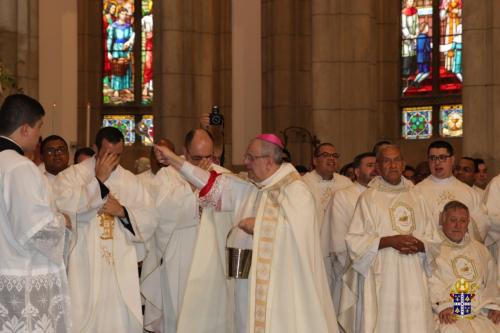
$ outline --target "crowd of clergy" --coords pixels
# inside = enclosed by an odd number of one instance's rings
[[[210,124],[208,115],[201,118],[199,127],[186,134],[182,149],[178,149],[166,138],[157,140],[148,159],[139,161],[134,172],[119,165],[124,148],[124,134],[115,127],[101,127],[95,138],[95,146],[78,149],[71,164],[68,144],[63,137],[53,134],[41,140],[40,133],[45,112],[38,101],[23,94],[7,96],[0,111],[0,332],[47,332],[278,333],[323,333],[500,332],[500,175],[490,180],[484,160],[457,156],[450,142],[438,140],[428,144],[427,159],[415,168],[406,165],[401,149],[389,141],[378,142],[370,152],[362,152],[340,169],[340,154],[333,143],[323,142],[314,148],[311,171],[292,165],[282,140],[276,134],[260,134],[250,141],[243,157],[244,173],[223,168],[224,150],[216,139],[221,129]],[[250,271],[235,279],[228,267],[227,248],[252,251]]]

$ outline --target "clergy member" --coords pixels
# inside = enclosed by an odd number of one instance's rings
[[[427,281],[425,271],[426,252],[427,244],[436,236],[435,229],[420,195],[412,190],[413,184],[402,176],[405,164],[399,148],[392,145],[380,149],[377,158],[377,168],[380,175],[372,180],[358,200],[346,239],[353,267],[364,278],[363,289],[361,332],[406,333],[419,332],[433,332],[432,312],[427,287]]]
[[[200,200],[206,205],[211,205],[221,211],[233,211],[236,223],[249,234],[253,234],[253,248],[252,265],[249,280],[249,291],[248,332],[338,332],[336,319],[328,289],[326,275],[319,244],[319,233],[313,197],[291,164],[282,162],[283,142],[274,134],[261,134],[251,141],[244,156],[244,161],[251,183],[231,175],[221,175],[214,171],[210,172],[195,167],[163,147],[156,147],[161,159],[166,159],[197,187],[200,188]]]
[[[305,174],[303,178],[304,181],[308,186],[313,195],[315,201],[317,213],[317,218],[321,226],[323,222],[326,208],[330,201],[335,191],[353,185],[352,181],[348,178],[336,172],[338,165],[340,156],[337,152],[335,146],[330,143],[321,143],[314,151],[313,162],[314,170]]]
[[[137,177],[119,165],[124,146],[124,137],[120,130],[113,127],[104,127],[98,131],[95,142],[98,150],[96,156],[70,167],[59,174],[54,183],[54,193],[58,207],[73,214],[75,221],[76,242],[69,257],[68,277],[72,306],[73,324],[76,332],[143,332],[143,326],[137,262],[141,260],[136,253],[136,246],[148,239],[156,226],[157,218],[153,203],[147,191]]]
[[[49,181],[49,184],[53,182],[58,173],[66,169],[69,165],[69,153],[68,146],[65,140],[61,137],[57,135],[50,135],[43,140],[41,144],[41,154],[43,163],[39,165],[39,168]]]
[[[354,332],[356,319],[359,324],[360,317],[356,318],[356,311],[355,306],[358,299],[358,281],[357,274],[354,270],[350,269],[351,264],[347,250],[345,239],[355,208],[358,198],[367,188],[369,182],[377,175],[376,170],[376,157],[374,153],[369,152],[358,155],[354,159],[353,164],[356,177],[356,182],[352,185],[348,187],[337,191],[334,196],[332,202],[328,207],[321,233],[322,247],[325,253],[331,257],[332,270],[335,274],[334,279],[330,285],[332,291],[332,295],[339,322],[346,332]],[[343,291],[343,288],[348,288],[348,290]],[[343,301],[342,306],[338,305]]]
[[[496,264],[486,247],[481,243],[471,238],[468,233],[469,217],[468,208],[463,203],[456,201],[451,201],[444,205],[441,222],[441,234],[442,242],[436,246],[435,263],[432,267],[432,276],[429,280],[429,285],[433,309],[439,323],[439,332],[471,332],[492,333],[500,331],[500,295],[497,283],[497,277]],[[470,304],[471,310],[469,314],[460,315],[464,309],[454,302],[453,296],[462,292],[472,297]]]
[[[170,166],[160,170],[155,177],[155,181],[159,186],[155,204],[160,216],[159,224],[154,234],[154,247],[151,247],[143,266],[144,277],[141,284],[142,294],[146,299],[145,328],[157,332],[177,332],[178,322],[181,312],[186,320],[190,321],[201,313],[195,313],[183,308],[183,301],[197,241],[200,223],[212,209],[208,208],[204,209],[200,207],[198,197],[199,191],[184,179],[177,170]],[[219,172],[229,173],[229,171],[213,164],[214,145],[210,133],[203,129],[197,129],[189,132],[186,136],[184,144],[184,154],[186,161],[194,165]],[[210,322],[205,323],[205,329],[217,322],[216,318],[212,317]],[[161,145],[159,142],[158,146],[164,146],[172,150],[171,145]],[[202,296],[198,294],[197,302],[201,301]],[[204,301],[204,306],[214,306]],[[216,218],[223,219],[222,215],[218,214]],[[191,328],[191,333],[197,331]]]
[[[70,332],[69,297],[67,290],[67,280],[63,257],[65,238],[65,225],[66,217],[57,212],[50,196],[48,183],[34,163],[22,155],[33,153],[37,144],[45,112],[39,102],[25,95],[16,94],[7,97],[0,109],[0,186],[1,192],[0,209],[0,328],[4,331],[13,331],[34,332],[40,330],[46,332]]]
[[[432,221],[438,226],[440,214],[445,204],[450,201],[457,200],[463,203],[469,208],[471,220],[469,231],[472,237],[477,240],[484,242],[490,227],[490,220],[486,213],[486,209],[479,194],[470,187],[453,176],[452,171],[455,160],[453,149],[450,143],[443,141],[435,141],[430,144],[427,151],[428,155],[428,161],[431,174],[421,182],[416,185],[416,190],[421,193],[432,214]]]

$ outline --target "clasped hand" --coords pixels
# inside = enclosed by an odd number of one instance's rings
[[[121,218],[125,218],[125,210],[124,208],[114,196],[110,193],[106,201],[103,206],[99,209],[98,214],[107,214]]]
[[[384,237],[381,240],[380,248],[391,247],[397,250],[403,254],[414,254],[420,252],[424,252],[425,250],[424,244],[418,239],[411,235],[396,235],[392,236]]]

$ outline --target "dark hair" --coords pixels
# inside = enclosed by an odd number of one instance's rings
[[[479,165],[482,164],[486,164],[484,160],[480,158],[476,158],[475,160],[474,158],[474,171],[475,173],[479,172]]]
[[[68,148],[68,144],[67,143],[61,136],[55,135],[51,135],[47,137],[41,142],[41,148],[40,146],[41,151],[41,154],[43,154],[45,150],[45,146],[50,142],[54,141],[59,140],[63,142],[66,148]]]
[[[456,200],[452,200],[454,201],[451,201],[446,204],[445,205],[443,209],[443,213],[445,213],[450,210],[453,209],[465,209],[469,215],[469,210],[467,206],[461,202]]]
[[[376,157],[375,153],[371,152],[367,152],[360,154],[356,156],[355,157],[352,164],[354,168],[359,168],[363,159],[369,157]]]
[[[415,168],[409,165],[406,165],[404,171],[412,171],[416,174],[417,173]]]
[[[455,155],[454,154],[453,148],[451,144],[447,142],[442,140],[437,140],[439,141],[435,141],[430,144],[427,151],[427,155],[429,155],[430,150],[434,148],[438,148],[436,149],[442,148],[446,149],[449,155],[451,156]]]
[[[290,164],[292,160],[291,155],[291,154],[285,147],[282,151],[282,153],[283,157],[282,155],[283,162],[290,162]]]
[[[10,135],[21,126],[27,124],[32,127],[46,114],[41,104],[36,100],[24,94],[14,94],[8,96],[3,103],[0,109],[0,135],[4,135],[6,136]]]
[[[302,165],[294,165],[294,166],[297,171],[297,172],[301,173],[305,173],[309,172],[309,169],[306,167]]]
[[[96,154],[95,153],[94,150],[89,147],[83,147],[76,150],[74,157],[74,164],[77,164],[79,156],[84,155],[91,157]]]
[[[380,147],[380,146],[385,145],[390,145],[393,143],[387,140],[383,140],[381,141],[376,142],[372,149],[372,153],[377,154]]]
[[[198,128],[199,129],[195,129],[191,130],[186,134],[184,142],[184,146],[187,150],[188,149],[192,142],[196,133],[199,131],[206,133],[208,135],[212,142],[213,144],[214,140],[212,134],[208,131],[207,130]]]
[[[350,163],[349,163],[345,165],[340,169],[339,173],[344,176],[346,176],[347,170],[350,168],[354,168],[354,164],[352,162]]]
[[[313,155],[315,156],[313,157],[319,157],[320,153],[320,149],[324,146],[329,146],[335,148],[335,147],[332,143],[324,142],[326,143],[322,143],[315,147]]]
[[[102,141],[105,139],[109,142],[114,144],[118,143],[122,141],[124,142],[124,136],[122,132],[118,129],[114,127],[108,126],[110,127],[104,127],[100,129],[96,135],[95,142],[96,145],[98,149],[100,149],[102,145]]]

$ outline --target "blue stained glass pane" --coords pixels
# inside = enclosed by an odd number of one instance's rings
[[[442,105],[440,108],[440,136],[445,137],[463,137],[463,105],[459,104],[457,105]]]
[[[135,121],[134,116],[128,115],[105,115],[102,123],[102,127],[112,126],[118,128],[123,134],[125,138],[125,145],[127,146],[132,145],[135,141]]]
[[[426,139],[432,136],[432,106],[427,106],[425,107],[413,107],[403,108],[402,113],[402,137],[405,139]]]

